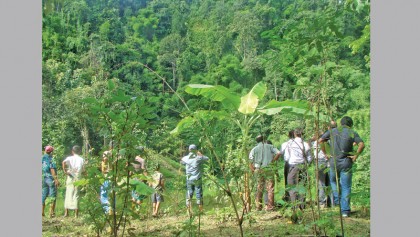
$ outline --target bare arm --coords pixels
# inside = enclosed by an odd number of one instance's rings
[[[282,153],[278,152],[273,159],[273,161],[277,161],[281,155],[281,154]]]
[[[67,170],[66,169],[66,164],[65,159],[62,163],[62,167],[64,174],[68,174]]]
[[[199,156],[200,158],[200,159],[204,161],[209,160],[209,158],[201,153],[199,150],[197,153],[198,158]]]
[[[255,168],[252,162],[251,164],[250,162],[249,166],[252,172],[256,171],[255,170]]]
[[[353,162],[355,162],[360,154],[361,154],[361,151],[362,153],[365,147],[364,142],[360,142],[356,145],[358,145],[357,153],[355,155],[351,156],[348,157],[351,158]]]
[[[165,190],[165,179],[162,178],[161,181],[160,186],[161,184],[162,190]]]
[[[58,187],[59,185],[59,183],[56,172],[54,168],[51,168],[50,171],[54,179],[55,186]]]

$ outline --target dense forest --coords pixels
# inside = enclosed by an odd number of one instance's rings
[[[81,200],[82,210],[86,215],[83,221],[96,236],[101,234],[106,223],[112,227],[114,236],[130,234],[128,215],[133,220],[146,217],[149,208],[145,207],[138,212],[131,212],[123,203],[114,218],[100,217],[83,209],[93,210],[94,193],[101,178],[98,169],[100,158],[111,140],[118,144],[117,153],[129,161],[136,153],[136,147],[144,146],[149,164],[160,163],[167,179],[169,195],[178,199],[165,201],[165,213],[169,216],[177,216],[182,208],[185,189],[179,160],[187,151],[188,144],[195,144],[211,159],[205,173],[208,195],[215,198],[206,204],[217,218],[231,212],[232,222],[241,227],[242,223],[255,221],[246,208],[246,198],[241,195],[254,192],[247,170],[246,160],[258,134],[265,134],[277,148],[286,140],[288,131],[297,127],[304,128],[304,138],[309,140],[332,119],[337,121],[347,114],[354,119],[354,128],[365,141],[366,148],[354,168],[352,205],[359,207],[369,220],[370,193],[370,2],[357,0],[283,0],[279,1],[259,0],[43,0],[42,41],[42,146],[51,145],[55,148],[54,158],[58,164],[69,154],[74,144],[83,146],[83,156],[89,161],[88,176],[79,183],[85,193]],[[300,223],[302,228],[288,234],[304,233],[321,234],[342,233],[343,222],[331,216],[312,212],[309,222]],[[196,220],[190,219],[177,231],[155,235],[197,235]],[[115,165],[121,168],[120,172],[115,171],[115,191],[121,195],[125,187],[124,163]],[[241,99],[248,96],[256,101],[251,109],[242,107]],[[285,188],[280,180],[276,184],[276,199],[279,203]],[[366,230],[355,235],[365,235],[370,232],[368,223]],[[280,210],[282,216],[288,216],[287,207]],[[316,193],[314,185],[304,191]],[[146,236],[132,230],[134,236]],[[313,172],[316,167],[311,166],[308,171]],[[283,170],[279,162],[279,174]],[[204,236],[213,236],[209,231]],[[280,236],[286,235],[274,230]]]

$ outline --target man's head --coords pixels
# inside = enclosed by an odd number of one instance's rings
[[[331,120],[330,123],[330,125],[329,125],[331,129],[336,128],[337,128],[337,122],[333,120]]]
[[[76,145],[72,147],[72,153],[75,154],[79,155],[81,152],[81,147],[77,145]]]
[[[290,130],[288,133],[288,135],[289,139],[293,139],[294,137],[294,130]]]
[[[54,148],[53,147],[48,145],[48,146],[45,147],[45,153],[50,154],[54,151]]]
[[[138,145],[140,146],[137,146],[135,147],[139,154],[142,155],[145,153],[145,149],[144,146]]]
[[[112,139],[109,143],[109,149],[111,149],[112,150],[115,146],[116,145],[114,141]]]
[[[197,150],[197,146],[195,144],[191,144],[190,146],[189,144],[189,151],[192,152],[196,151]]]
[[[294,130],[294,137],[301,137],[303,133],[303,130],[301,128],[297,128],[295,129]]]
[[[353,119],[352,121],[351,117],[347,116],[344,116],[341,120],[341,125],[344,126],[352,127],[353,125]]]
[[[263,135],[258,135],[256,138],[256,142],[259,143],[264,141],[265,139]]]

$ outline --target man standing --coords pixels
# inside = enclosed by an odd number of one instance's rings
[[[84,168],[84,159],[79,156],[81,150],[80,146],[76,145],[72,149],[72,156],[67,157],[62,163],[63,171],[67,174],[66,187],[65,203],[64,204],[65,208],[65,212],[64,216],[67,217],[68,215],[68,210],[75,210],[75,216],[78,217],[78,208],[79,188],[73,184],[74,182],[80,179],[82,173]]]
[[[59,182],[57,178],[56,165],[52,158],[52,154],[54,149],[52,146],[45,146],[45,153],[42,158],[42,216],[45,216],[44,212],[46,199],[49,195],[53,200],[50,207],[50,217],[55,217],[55,209],[57,189],[59,185]]]
[[[289,169],[289,165],[287,161],[286,160],[290,160],[284,156],[289,154],[285,154],[285,150],[292,141],[293,143],[294,135],[294,130],[290,130],[288,133],[289,140],[281,144],[280,151],[282,155],[283,153],[283,159],[285,160],[284,164],[284,171],[283,169],[284,177],[284,182],[285,188],[288,186],[287,179]],[[290,201],[290,197],[288,191],[285,191],[283,199],[285,201]]]
[[[300,209],[304,209],[305,197],[306,195],[299,194],[296,189],[296,185],[304,185],[306,181],[305,175],[306,167],[311,161],[312,159],[310,147],[308,143],[303,141],[302,137],[302,130],[298,128],[294,130],[294,139],[287,144],[283,151],[283,156],[285,160],[289,165],[287,180],[288,185],[292,186],[289,192],[290,200],[294,203],[297,201],[299,201],[298,205]]]
[[[152,216],[156,217],[158,215],[160,203],[165,201],[164,200],[163,192],[165,188],[164,183],[164,179],[163,175],[160,171],[160,166],[157,162],[154,169],[154,173],[152,175],[152,180],[150,183],[150,187],[154,188],[154,192],[151,197],[152,203],[153,212]]]
[[[327,207],[329,202],[328,200],[330,196],[326,195],[327,186],[329,186],[329,176],[327,170],[328,166],[329,168],[329,164],[327,161],[325,153],[321,150],[321,148],[318,143],[318,138],[319,138],[316,133],[311,140],[312,142],[312,146],[315,162],[317,162],[318,166],[317,179],[318,177],[318,194],[319,204],[321,208]],[[320,130],[318,134],[323,134]]]
[[[197,204],[199,205],[199,210],[202,211],[203,209],[203,204],[202,197],[203,199],[202,181],[201,176],[202,178],[202,164],[208,160],[209,158],[205,156],[199,151],[197,149],[196,145],[192,144],[189,147],[189,154],[185,156],[181,159],[180,163],[186,167],[186,175],[187,181],[186,179],[187,192],[186,203],[190,216],[192,212],[191,202],[191,198],[193,197],[194,190],[196,193]]]
[[[331,154],[326,153],[324,145],[322,149],[326,156],[330,164],[330,182],[333,193],[334,201],[335,205],[339,203],[341,207],[341,215],[344,217],[349,217],[351,209],[350,208],[350,200],[352,177],[352,165],[357,159],[360,154],[363,150],[365,146],[363,141],[357,133],[350,128],[353,126],[353,121],[350,117],[346,116],[341,119],[341,128],[334,128],[324,133],[318,141],[321,143],[330,140]],[[353,152],[353,143],[357,144],[358,148],[355,154]]]
[[[133,170],[131,173],[132,177],[133,175],[133,180],[140,181],[146,183],[146,181],[144,178],[140,180],[135,176],[143,174],[145,176],[147,176],[146,166],[146,162],[144,158],[142,158],[139,153],[134,159],[134,161],[130,164],[133,166]],[[131,193],[131,194],[133,205],[140,205],[145,197],[145,195],[142,195],[136,191],[136,188],[134,188]],[[142,146],[138,146],[137,149],[138,149],[140,153],[144,153],[144,147]]]
[[[264,186],[265,185],[267,192],[268,200],[267,204],[265,208],[268,212],[274,209],[274,184],[275,166],[271,164],[278,159],[280,155],[280,151],[272,145],[265,143],[264,138],[261,134],[256,138],[257,144],[251,151],[249,155],[250,162],[249,166],[252,172],[257,174],[258,183],[257,187],[256,200],[256,206],[257,210],[262,210],[262,198],[263,194]]]
[[[102,206],[105,213],[110,215],[112,214],[112,210],[110,206],[109,196],[110,186],[110,179],[109,175],[110,169],[110,160],[112,157],[112,152],[114,144],[113,140],[109,144],[109,150],[104,151],[102,156],[101,167],[101,171],[103,175],[104,179],[104,180],[100,187],[100,201]]]

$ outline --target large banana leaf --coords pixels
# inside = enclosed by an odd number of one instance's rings
[[[230,118],[229,114],[223,111],[209,111],[202,110],[194,112],[193,116],[186,117],[179,121],[176,127],[169,133],[172,134],[177,134],[182,131],[186,129],[191,129],[196,121],[198,120],[196,119],[202,119],[206,121],[213,119],[223,120],[224,119]]]
[[[267,89],[266,85],[262,82],[258,82],[251,90],[248,94],[242,97],[241,98],[241,103],[238,109],[238,111],[244,114],[249,114],[254,113],[258,105],[259,101],[259,99],[262,99]]]
[[[270,115],[276,114],[281,112],[285,113],[289,113],[303,116],[307,118],[316,117],[316,112],[312,111],[310,107],[308,102],[307,101],[299,100],[288,100],[279,102],[279,101],[272,100],[262,107],[257,109],[257,111],[265,114]],[[322,114],[320,114],[320,120],[323,121],[328,121],[328,117]]]
[[[258,112],[260,112],[269,115],[277,114],[283,110],[292,111],[294,111],[299,114],[303,114],[308,111],[309,107],[309,105],[307,101],[295,100],[291,100],[281,101],[270,100],[267,104],[260,108],[258,108]]]
[[[258,99],[262,99],[264,96],[267,90],[267,87],[265,83],[261,81],[254,85],[254,86],[251,90],[250,92],[252,92],[259,97],[258,98]]]
[[[183,130],[183,129],[187,127],[191,127],[195,120],[194,118],[189,116],[184,118],[180,121],[178,123],[176,127],[171,131],[170,130],[170,134],[177,134]]]
[[[220,101],[225,108],[232,110],[236,110],[239,106],[241,101],[239,96],[225,87],[220,85],[214,86],[210,85],[198,84],[189,84],[188,86],[187,84],[185,91],[190,94],[195,95],[200,95],[210,99],[214,101]]]

